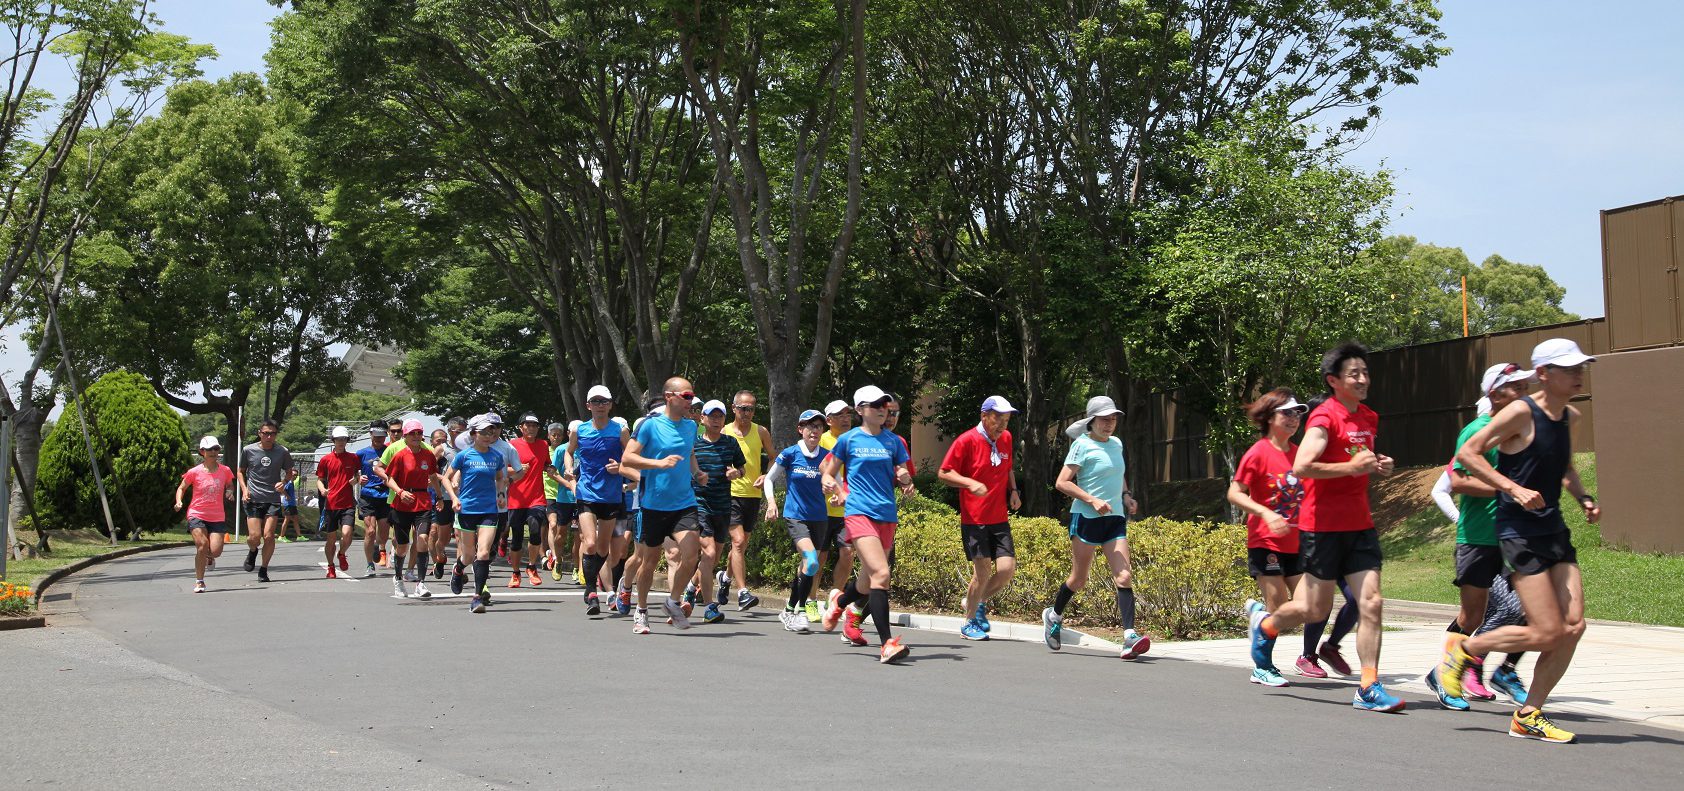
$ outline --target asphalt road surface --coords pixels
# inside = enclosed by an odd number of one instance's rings
[[[267,586],[238,570],[244,546],[229,546],[204,595],[193,595],[189,549],[136,555],[75,575],[49,594],[66,613],[52,629],[0,634],[0,653],[21,706],[0,721],[32,724],[0,751],[4,786],[224,788],[591,788],[595,787],[792,788],[840,784],[886,787],[1213,787],[1512,788],[1525,782],[1572,788],[1618,783],[1623,791],[1684,788],[1684,733],[1563,713],[1556,721],[1580,734],[1580,745],[1551,745],[1506,737],[1506,710],[1492,705],[1459,714],[1407,693],[1408,711],[1389,715],[1353,710],[1347,683],[1300,681],[1277,691],[1249,685],[1243,671],[1175,660],[1120,661],[1116,656],[1016,642],[967,643],[955,635],[903,630],[913,655],[901,666],[879,666],[875,647],[849,648],[834,635],[784,633],[770,607],[679,633],[651,615],[653,635],[634,636],[627,617],[586,617],[576,586],[545,581],[542,598],[503,598],[485,615],[469,614],[464,600],[405,601],[392,598],[390,579],[322,579],[320,543],[280,547]]]

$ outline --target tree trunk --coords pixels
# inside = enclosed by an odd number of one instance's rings
[[[33,494],[38,471],[40,452],[43,440],[42,429],[46,420],[47,411],[27,402],[24,406],[11,416],[17,479],[17,486],[12,490],[10,505],[10,522],[15,528],[26,511],[33,517]],[[44,526],[35,522],[32,517],[32,523],[39,532]]]

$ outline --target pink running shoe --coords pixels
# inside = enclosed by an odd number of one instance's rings
[[[1327,678],[1328,674],[1320,666],[1317,659],[1313,657],[1300,656],[1296,661],[1296,668],[1299,675],[1311,678],[1322,679]]]
[[[1352,674],[1351,667],[1342,656],[1337,646],[1331,643],[1324,642],[1318,651],[1319,656],[1333,672],[1343,676],[1348,676]]]
[[[1495,700],[1496,695],[1483,684],[1482,678],[1483,674],[1482,669],[1483,662],[1475,658],[1470,667],[1464,672],[1463,681],[1463,697],[1470,700],[1489,701]]]
[[[866,646],[868,642],[860,627],[863,620],[863,614],[854,612],[851,608],[846,608],[845,612],[842,639],[856,646]]]

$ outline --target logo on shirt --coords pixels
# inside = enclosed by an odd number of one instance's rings
[[[261,466],[267,467],[271,465],[271,459],[267,456],[261,456],[260,459]]]
[[[1273,510],[1290,523],[1296,522],[1304,496],[1304,488],[1300,480],[1291,472],[1271,474],[1270,479],[1270,486],[1274,489]]]

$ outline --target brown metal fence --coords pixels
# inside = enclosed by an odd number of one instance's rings
[[[1445,463],[1452,455],[1459,430],[1474,416],[1480,381],[1485,368],[1500,361],[1529,366],[1531,349],[1544,338],[1561,337],[1573,339],[1587,354],[1596,355],[1608,352],[1608,323],[1600,318],[1404,347],[1371,353],[1369,361],[1373,382],[1367,403],[1382,416],[1378,450],[1395,458],[1400,466],[1418,466]],[[1158,393],[1149,398],[1150,447],[1146,456],[1152,482],[1208,478],[1221,475],[1220,462],[1203,448],[1208,428],[1203,420],[1179,402],[1177,393]],[[1592,410],[1593,373],[1575,404],[1585,417],[1575,425],[1574,448],[1580,450],[1595,450]]]

